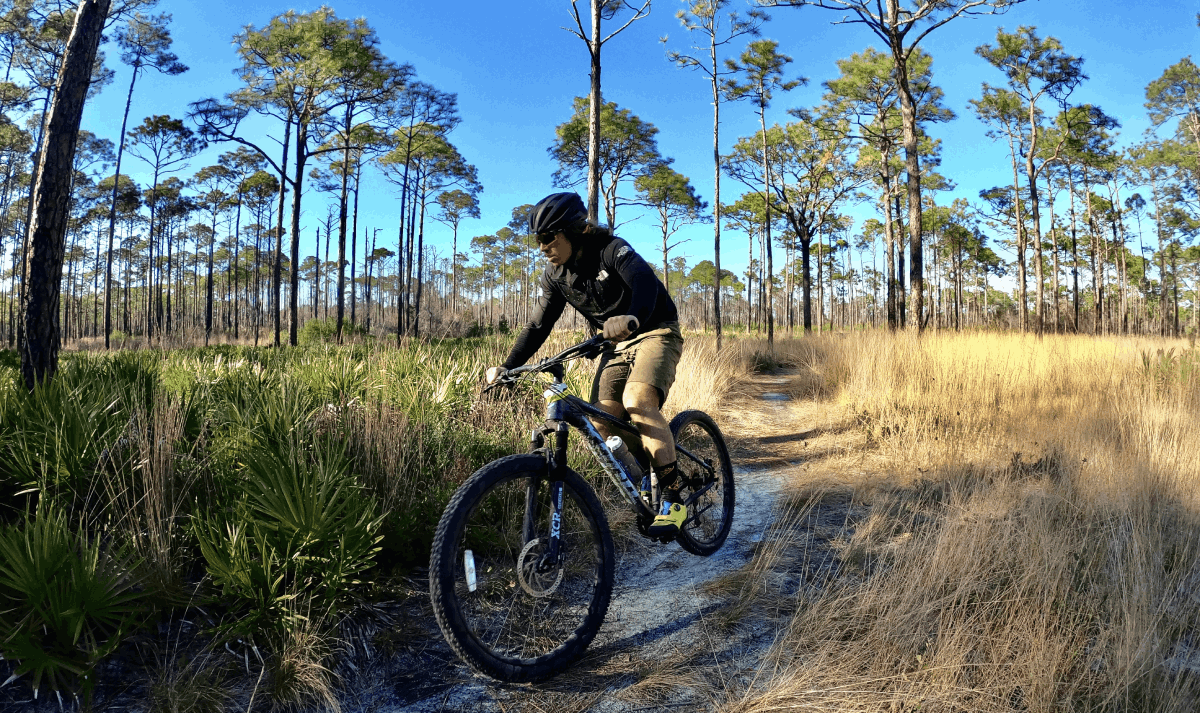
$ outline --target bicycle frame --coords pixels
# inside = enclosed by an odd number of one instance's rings
[[[551,481],[551,512],[549,544],[539,567],[548,566],[559,559],[563,500],[563,471],[567,466],[567,444],[571,426],[581,431],[587,446],[600,463],[602,468],[626,499],[635,515],[643,522],[655,516],[651,505],[644,502],[637,486],[609,448],[590,419],[598,419],[615,428],[639,438],[641,434],[632,423],[613,416],[580,398],[567,393],[561,363],[569,355],[577,355],[580,347],[599,346],[598,337],[566,350],[557,356],[530,367],[519,367],[511,372],[546,371],[552,374],[554,381],[543,394],[546,404],[544,425],[532,430],[531,450],[545,452],[547,459],[547,474]],[[536,523],[540,515],[536,496],[542,474],[530,476],[527,488],[526,508],[523,525],[525,542],[532,540],[536,532]],[[697,464],[711,476],[713,469],[711,465],[676,443],[675,451]],[[714,485],[709,482],[690,496],[684,505],[690,505]],[[554,434],[553,448],[545,448],[545,437]]]
[[[586,444],[599,461],[602,467],[626,498],[635,514],[644,517],[653,517],[650,507],[642,501],[638,488],[632,481],[622,465],[605,444],[603,439],[587,416],[598,418],[615,427],[633,435],[638,435],[637,427],[610,415],[575,396],[566,393],[566,386],[556,374],[555,382],[543,393],[547,402],[544,426],[534,429],[531,441],[532,451],[542,449],[547,435],[554,434],[554,448],[545,450],[551,486],[550,500],[552,510],[549,542],[545,559],[547,563],[558,561],[560,547],[563,498],[563,471],[567,466],[567,447],[570,428],[574,427],[582,433]],[[525,519],[525,542],[533,538],[539,516],[536,495],[539,486],[538,477],[533,475],[528,483]]]

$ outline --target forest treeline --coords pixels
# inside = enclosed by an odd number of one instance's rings
[[[710,203],[657,147],[658,127],[629,108],[580,96],[548,142],[555,186],[593,190],[597,219],[619,230],[634,211],[657,224],[657,255],[648,255],[693,327],[818,329],[862,326],[957,328],[987,326],[1037,331],[1180,334],[1200,327],[1197,171],[1200,152],[1200,67],[1185,57],[1143,89],[1153,133],[1120,143],[1118,122],[1100,106],[1072,101],[1088,80],[1084,59],[1032,26],[987,35],[978,18],[942,31],[980,32],[977,54],[993,67],[968,107],[946,107],[931,57],[917,45],[928,31],[965,14],[1006,11],[1014,2],[950,2],[939,17],[871,16],[868,2],[763,2],[850,8],[881,37],[900,37],[882,50],[869,47],[837,62],[839,75],[824,79],[820,104],[779,110],[788,92],[805,83],[777,42],[761,37],[769,17],[751,4],[686,2],[679,14],[690,48],[669,51],[667,60],[704,74],[714,98],[714,197]],[[367,19],[341,19],[332,8],[282,14],[236,33],[237,85],[223,96],[198,96],[176,115],[137,116],[138,83],[153,72],[183,79],[189,68],[171,50],[171,17],[148,0],[130,0],[110,12],[107,51],[94,64],[91,91],[126,91],[122,130],[110,138],[79,132],[59,306],[62,338],[90,346],[207,343],[211,340],[296,344],[306,321],[319,318],[310,331],[340,341],[348,330],[396,339],[409,335],[466,333],[521,322],[532,305],[540,255],[525,228],[528,205],[514,206],[510,223],[467,239],[459,228],[480,216],[478,171],[452,142],[460,117],[456,94],[423,81],[414,65],[384,55]],[[0,58],[7,70],[0,91],[0,341],[16,347],[27,288],[32,176],[74,7],[58,0],[6,2],[0,29]],[[974,113],[1010,155],[1011,165],[995,165],[997,184],[972,200],[937,201],[955,182],[937,171],[945,145],[928,132],[963,111]],[[396,201],[389,225],[359,225],[360,192],[388,192]],[[720,150],[720,108],[753,114],[760,129]],[[624,28],[651,8],[596,2],[593,35],[604,21]],[[679,229],[703,221],[714,226],[713,260],[696,240],[680,255]],[[719,267],[722,229],[727,251],[745,249],[749,268],[740,275]],[[600,53],[578,17],[578,36],[588,42],[598,85]],[[742,190],[722,203],[718,193],[722,177]],[[225,149],[210,166],[196,159],[214,144]],[[425,232],[437,225],[439,244],[449,230],[449,250],[438,249]]]

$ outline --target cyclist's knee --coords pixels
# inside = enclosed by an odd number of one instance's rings
[[[610,415],[619,418],[624,418],[626,415],[626,410],[622,403],[616,401],[606,400],[601,400],[596,404],[599,408]]]
[[[605,400],[596,402],[596,406],[601,410],[610,415],[620,419],[626,418],[627,414],[621,403],[615,401]],[[601,435],[606,436],[615,435],[614,430],[608,427],[607,423],[599,418],[592,418],[591,421]]]
[[[652,385],[639,382],[628,382],[622,398],[624,409],[631,414],[638,416],[649,416],[660,415],[660,395],[658,389]]]

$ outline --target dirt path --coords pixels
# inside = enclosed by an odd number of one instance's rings
[[[784,499],[815,476],[821,464],[853,454],[850,429],[824,420],[830,409],[791,397],[787,375],[762,375],[744,385],[718,419],[731,445],[735,464],[737,501],[731,535],[720,551],[707,559],[691,556],[676,545],[660,546],[640,538],[626,538],[620,550],[613,598],[603,627],[584,658],[565,674],[538,685],[505,685],[474,674],[454,657],[424,608],[397,637],[403,645],[349,675],[344,710],[413,713],[441,711],[591,711],[606,713],[684,708],[709,710],[731,693],[750,686],[789,611],[778,607],[771,613],[746,609],[756,578],[747,571]],[[848,501],[810,511],[791,542],[805,552],[781,572],[791,591],[837,568],[833,543],[844,538],[855,517]],[[414,580],[414,599],[421,596],[422,582]]]

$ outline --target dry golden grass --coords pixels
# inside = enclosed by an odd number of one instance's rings
[[[274,652],[268,656],[265,665],[267,680],[263,683],[272,711],[289,710],[321,710],[338,713],[342,710],[338,695],[338,676],[329,666],[333,651],[333,637],[323,615],[311,609],[310,602],[297,601],[301,604],[292,614],[292,624],[284,636],[284,640],[273,647]]]
[[[717,418],[730,397],[734,395],[762,358],[762,342],[758,340],[726,339],[720,352],[717,351],[715,337],[690,333],[685,336],[684,350],[676,372],[676,379],[663,410],[668,417],[681,411],[692,409],[702,410]]]
[[[737,711],[799,710],[1095,710],[1194,711],[1200,690],[1200,504],[1196,492],[1200,479],[1200,382],[1178,359],[1184,343],[1120,338],[1048,337],[985,334],[912,336],[862,333],[781,342],[777,350],[800,367],[789,388],[795,395],[823,400],[833,422],[849,419],[868,436],[869,451],[824,457],[870,513],[828,544],[839,562],[827,586],[799,590],[796,613],[769,659],[776,667],[726,708]],[[818,487],[795,506],[810,509],[828,495]]]

